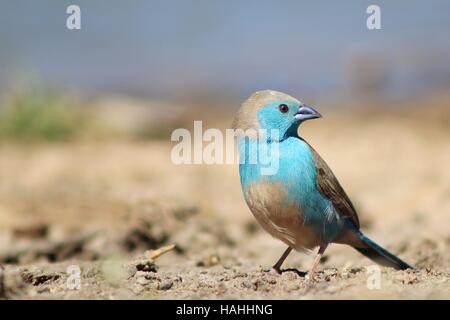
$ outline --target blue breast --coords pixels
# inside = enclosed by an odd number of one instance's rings
[[[263,174],[262,170],[265,166],[260,163],[255,163],[255,153],[262,149],[256,139],[239,139],[238,145],[241,162],[240,167],[240,178],[243,191],[245,196],[247,194],[246,189],[251,188],[253,183],[276,183],[283,186],[282,192],[285,194],[284,206],[288,207],[293,205],[297,206],[302,214],[302,218],[306,225],[313,227],[325,242],[333,241],[341,232],[341,226],[339,222],[339,215],[337,215],[331,201],[321,195],[316,186],[316,166],[309,146],[302,140],[296,137],[290,137],[280,142],[273,142],[278,144],[278,169],[271,175]],[[277,154],[269,155],[269,160],[273,161],[277,161]],[[268,150],[276,150],[269,147]],[[264,201],[270,201],[269,198]]]

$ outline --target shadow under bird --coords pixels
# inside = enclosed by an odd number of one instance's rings
[[[243,103],[234,120],[233,127],[237,131],[238,147],[240,159],[239,169],[241,185],[245,200],[256,219],[269,234],[285,243],[288,247],[273,268],[280,274],[282,264],[292,250],[307,251],[318,247],[318,253],[309,272],[308,277],[313,275],[324,252],[330,243],[348,244],[376,263],[400,270],[408,269],[412,267],[374,242],[361,232],[357,213],[351,201],[328,166],[315,150],[303,139],[298,134],[298,127],[304,121],[322,117],[317,111],[285,93],[269,90],[255,92]],[[264,166],[259,159],[262,146],[266,150],[270,161],[276,161],[277,165],[275,172],[264,172]]]

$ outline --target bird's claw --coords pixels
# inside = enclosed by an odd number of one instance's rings
[[[281,275],[282,273],[282,272],[281,268],[275,266],[271,268],[270,273],[276,275]]]
[[[308,272],[305,277],[305,279],[309,282],[313,282],[315,281],[314,274],[311,274],[311,272]]]

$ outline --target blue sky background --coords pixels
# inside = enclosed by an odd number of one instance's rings
[[[0,21],[0,92],[4,92],[16,81],[22,80],[41,83],[64,90],[74,90],[88,95],[109,93],[130,94],[167,99],[206,94],[217,94],[234,97],[245,95],[257,89],[272,88],[310,97],[339,95],[350,90],[353,83],[358,81],[353,74],[366,70],[363,66],[373,63],[375,67],[364,72],[379,72],[379,65],[383,71],[383,93],[401,96],[450,88],[450,1],[363,1],[310,1],[286,0],[282,1],[156,0],[135,0],[127,1],[105,0],[71,0],[10,1],[1,0]],[[80,5],[82,13],[82,31],[70,31],[66,29],[66,7],[70,4]],[[382,30],[370,31],[366,28],[366,7],[372,3],[381,6]]]

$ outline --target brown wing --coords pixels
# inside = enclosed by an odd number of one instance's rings
[[[350,218],[355,225],[359,230],[359,226],[360,227],[358,218],[357,213],[352,203],[342,187],[333,173],[326,163],[314,149],[308,144],[312,152],[316,167],[317,171],[317,177],[316,179],[317,187],[320,193],[327,198],[332,202],[337,212],[343,216]]]

